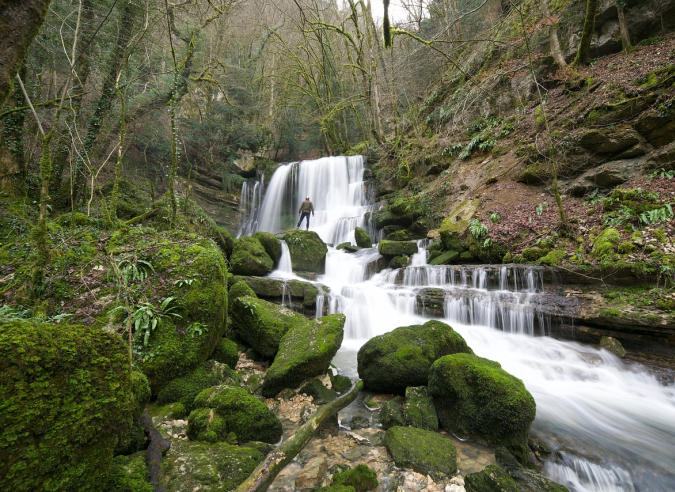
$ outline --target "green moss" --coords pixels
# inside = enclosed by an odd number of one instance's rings
[[[403,409],[406,423],[410,426],[423,429],[436,431],[438,428],[438,419],[433,400],[428,394],[426,386],[420,387],[408,387],[406,390],[405,402]]]
[[[405,401],[402,397],[398,396],[382,404],[379,419],[384,429],[388,429],[395,426],[406,426],[406,420],[403,411],[403,405]]]
[[[620,243],[618,247],[618,252],[622,254],[630,254],[634,253],[638,251],[638,246],[636,246],[633,242],[629,241],[625,241],[621,243]]]
[[[566,252],[562,250],[552,250],[544,256],[540,258],[536,263],[542,265],[547,265],[553,267],[557,266],[564,260],[566,256]]]
[[[298,392],[298,394],[304,394],[313,398],[314,405],[322,405],[336,399],[338,394],[334,390],[326,388],[318,379],[311,379],[303,385]]]
[[[263,247],[266,252],[274,263],[274,266],[278,264],[282,254],[281,241],[273,234],[268,232],[264,232],[260,231],[253,234],[252,237],[257,239]]]
[[[366,230],[360,227],[356,227],[355,232],[355,241],[357,246],[365,248],[369,248],[372,247],[372,241],[369,235]]]
[[[458,353],[440,358],[434,363],[429,372],[429,390],[434,399],[440,423],[446,429],[461,437],[473,438],[495,446],[502,445],[512,452],[521,463],[526,463],[528,458],[527,438],[530,426],[536,414],[536,406],[533,397],[527,390],[521,380],[504,371],[498,363],[469,354]]]
[[[332,387],[336,392],[341,393],[351,388],[352,382],[350,378],[342,375],[333,375],[331,370],[329,373],[331,382],[332,383]]]
[[[429,260],[429,265],[435,265],[454,264],[458,262],[460,258],[460,253],[456,251],[446,251],[441,253],[434,258]]]
[[[239,356],[237,344],[233,341],[223,337],[217,346],[211,358],[216,361],[228,365],[231,369],[235,369],[239,359]]]
[[[218,417],[222,418],[228,432],[234,432],[239,442],[254,441],[260,441],[272,444],[278,442],[281,437],[282,431],[281,423],[274,413],[262,402],[243,389],[230,386],[219,386],[221,387],[207,389],[201,392],[195,399],[194,404],[197,409],[213,409]]]
[[[393,269],[397,269],[404,268],[408,266],[410,262],[410,258],[407,256],[394,256],[389,262],[389,268]]]
[[[536,247],[527,248],[523,249],[522,253],[522,259],[527,262],[534,262],[545,256],[549,253],[549,250],[541,248]]]
[[[664,243],[664,244],[668,242],[668,238],[666,233],[663,227],[659,227],[652,230],[652,234],[659,242]]]
[[[399,230],[397,231],[392,233],[388,235],[384,238],[388,241],[408,241],[410,238],[407,231],[405,230]]]
[[[292,267],[294,271],[299,271],[321,273],[325,273],[325,258],[328,250],[326,245],[316,232],[292,229],[287,231],[284,236],[284,239],[287,244],[291,258]]]
[[[343,314],[334,314],[317,319],[310,322],[299,323],[291,327],[281,340],[279,345],[279,349],[272,364],[266,374],[262,390],[263,395],[269,397],[275,396],[278,392],[285,388],[294,388],[305,379],[325,374],[328,370],[331,362],[341,345],[344,334],[344,324],[346,319]]]
[[[351,486],[339,485],[333,485],[331,486],[318,488],[313,492],[355,492],[355,488]]]
[[[150,481],[149,471],[145,461],[145,457],[144,453],[139,453],[129,456],[116,456],[113,460],[108,475],[107,480],[103,489],[108,492],[153,492],[153,487]]]
[[[398,328],[388,333],[372,338],[362,346],[357,355],[358,372],[366,388],[376,391],[391,392],[403,394],[408,386],[423,386],[427,384],[429,367],[437,359],[445,355],[460,352],[472,353],[464,339],[448,325],[439,321],[433,320],[424,324]]]
[[[244,275],[263,276],[272,271],[274,266],[274,262],[257,238],[248,236],[242,236],[234,242],[233,252],[230,261],[232,272],[236,275]]]
[[[192,440],[198,441],[215,442],[227,440],[228,432],[226,424],[222,417],[217,414],[214,409],[208,408],[198,408],[190,413],[188,419],[188,425],[186,431],[187,436]]]
[[[350,486],[354,488],[356,492],[360,492],[370,490],[374,490],[378,487],[379,483],[377,479],[376,473],[364,464],[358,464],[355,468],[338,473],[333,476],[333,485],[337,485]]]
[[[125,435],[131,425],[134,403],[131,387],[128,353],[118,336],[85,326],[38,324],[14,321],[0,324],[0,350],[3,360],[0,375],[0,413],[3,424],[0,431],[0,490],[99,490],[110,465],[114,448],[119,436]]]
[[[435,432],[409,427],[392,427],[385,433],[385,444],[397,467],[402,468],[411,468],[417,472],[425,475],[429,475],[436,480],[449,478],[455,474],[457,469],[457,456],[455,447],[451,440]]]
[[[619,242],[621,238],[620,233],[615,229],[610,227],[603,230],[594,240],[592,254],[595,258],[601,261],[611,261],[615,252],[615,247]]]
[[[159,393],[157,399],[157,404],[162,405],[175,402],[181,403],[188,414],[194,407],[194,399],[202,390],[227,382],[238,382],[239,377],[229,366],[213,361],[207,361],[200,366],[195,370],[186,376],[175,379],[168,383]]]
[[[480,200],[462,201],[462,203],[448,216],[444,219],[440,227],[439,231],[442,243],[445,250],[451,250],[461,252],[465,251],[467,247],[465,243],[468,233],[468,225],[478,208]]]
[[[402,255],[413,255],[418,252],[418,247],[416,243],[411,241],[401,241],[381,240],[378,244],[378,252],[383,255],[395,256]]]
[[[489,465],[483,471],[474,473],[467,474],[465,478],[465,488],[467,492],[520,492],[520,489],[516,483],[505,470],[496,465]]]

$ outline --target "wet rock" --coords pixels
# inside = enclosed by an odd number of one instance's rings
[[[419,387],[408,387],[406,390],[405,403],[403,407],[404,416],[407,424],[413,427],[435,431],[438,429],[438,419],[433,400],[429,395],[426,386]]]
[[[267,232],[260,231],[253,234],[252,237],[258,240],[274,263],[275,266],[279,264],[282,252],[281,242],[274,234]]]
[[[305,317],[289,309],[264,300],[248,297],[242,297],[234,300],[232,307],[232,321],[237,335],[263,356],[271,359],[276,355],[281,339],[292,326],[307,322]]]
[[[400,397],[396,397],[384,403],[380,412],[379,420],[385,430],[395,426],[405,426],[406,422],[403,410],[404,399]]]
[[[424,315],[432,317],[437,316],[443,316],[444,314],[445,291],[443,289],[435,288],[425,288],[417,291],[416,301],[418,312],[423,313]]]
[[[372,241],[369,235],[366,230],[360,227],[355,227],[355,237],[356,245],[362,248],[368,248],[372,247]]]
[[[338,394],[334,391],[325,387],[321,382],[316,379],[312,379],[302,386],[298,393],[307,395],[312,397],[314,402],[318,405],[322,405],[336,399]]]
[[[396,256],[392,258],[389,262],[389,268],[396,269],[403,268],[407,267],[410,263],[410,257],[402,255],[398,256]]]
[[[441,252],[432,259],[430,259],[429,264],[432,265],[449,265],[458,263],[460,255],[460,252],[450,250],[450,251]]]
[[[319,274],[325,273],[325,261],[328,248],[316,232],[291,229],[285,233],[284,239],[288,246],[291,258],[292,267],[294,271],[313,272]]]
[[[379,484],[375,472],[367,466],[363,464],[359,464],[355,468],[338,473],[333,476],[333,485],[353,486],[356,492],[361,492],[369,490],[375,490]]]
[[[332,359],[341,345],[344,334],[345,315],[335,314],[292,326],[280,341],[278,352],[266,375],[262,390],[263,396],[273,396],[284,388],[293,388],[306,379],[325,374],[328,370]]]
[[[465,477],[465,488],[467,492],[521,492],[517,484],[506,471],[496,465],[488,465],[483,471],[469,474]]]
[[[398,467],[411,468],[419,473],[431,475],[435,479],[449,478],[457,471],[457,459],[455,446],[450,440],[435,432],[409,427],[393,427],[387,431],[385,438],[385,444]]]
[[[418,247],[415,242],[407,241],[397,241],[383,240],[378,243],[378,252],[383,255],[393,256],[406,255],[412,255],[418,252]]]
[[[233,253],[230,259],[231,271],[236,275],[259,276],[263,276],[272,271],[274,266],[274,262],[267,253],[258,239],[250,236],[243,236],[234,241]]]
[[[354,447],[341,454],[344,458],[350,461],[355,461],[359,460],[368,455],[370,448],[367,446],[362,445],[358,445]]]
[[[321,483],[327,470],[327,461],[325,457],[317,456],[310,459],[302,470],[295,479],[295,486],[299,488],[317,488]]]
[[[362,346],[357,355],[358,373],[367,389],[378,391],[403,394],[408,386],[422,386],[427,384],[429,367],[437,359],[445,355],[459,352],[472,353],[463,338],[448,325],[439,321],[431,320],[422,325],[398,328],[388,333],[372,338]]]
[[[356,416],[341,422],[342,425],[352,430],[357,429],[362,429],[371,427],[371,423],[369,419],[360,416]]]
[[[600,342],[600,348],[605,349],[623,359],[626,355],[626,351],[619,340],[615,338],[607,336],[603,336]]]
[[[522,381],[503,370],[499,363],[470,354],[454,354],[440,358],[434,363],[429,372],[429,392],[433,396],[440,423],[447,430],[462,438],[468,437],[493,445],[503,445],[522,463],[527,462],[528,454],[527,442],[530,426],[536,415],[536,405],[533,397],[525,387]]]

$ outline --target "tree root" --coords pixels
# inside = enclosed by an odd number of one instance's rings
[[[301,427],[275,450],[270,453],[258,466],[248,478],[237,488],[234,492],[265,492],[276,477],[283,469],[303,448],[323,421],[332,416],[355,400],[363,385],[362,381],[357,381],[349,391],[339,398],[318,408],[316,412],[305,425]]]
[[[166,492],[167,488],[163,479],[162,464],[162,456],[169,449],[171,444],[168,440],[164,439],[158,430],[152,425],[152,421],[147,415],[143,415],[140,419],[140,423],[148,435],[150,443],[146,452],[146,463],[149,469],[150,475],[150,479],[154,492]]]

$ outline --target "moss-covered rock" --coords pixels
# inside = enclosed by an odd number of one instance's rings
[[[168,480],[168,489],[174,491],[213,490],[232,491],[247,478],[264,458],[264,454],[259,450],[253,447],[234,446],[224,442],[210,443],[176,440],[164,457],[163,461],[166,467],[165,474]]]
[[[427,384],[429,369],[435,360],[446,355],[460,352],[473,353],[463,338],[448,325],[440,321],[432,320],[424,324],[398,328],[388,333],[372,338],[362,346],[357,355],[358,372],[366,388],[370,390],[403,394],[408,386],[423,386]]]
[[[336,391],[326,388],[318,379],[311,379],[302,386],[298,392],[300,394],[304,394],[313,398],[314,405],[322,405],[336,399],[337,395]]]
[[[477,211],[480,200],[467,200],[463,202],[447,217],[443,221],[439,230],[442,243],[445,250],[450,250],[457,251],[461,253],[467,249],[466,240],[470,235],[468,230],[469,222],[473,217]]]
[[[451,440],[436,432],[410,427],[392,427],[385,433],[385,444],[396,465],[401,468],[411,468],[417,472],[425,475],[429,475],[436,480],[449,478],[457,472],[457,456],[455,447]]]
[[[325,273],[325,260],[328,249],[326,245],[316,232],[292,229],[285,232],[284,239],[288,246],[291,257],[292,267],[294,271],[312,272],[321,274]]]
[[[272,260],[275,266],[279,264],[282,252],[281,242],[273,233],[259,231],[253,234],[252,237],[257,239],[261,244],[266,252]]]
[[[333,485],[339,485],[353,487],[355,491],[360,492],[370,490],[375,490],[379,484],[376,473],[365,464],[358,464],[355,468],[338,473],[333,476]]]
[[[228,366],[234,370],[239,359],[238,348],[235,342],[227,338],[222,338],[212,355],[212,359]]]
[[[296,324],[290,328],[280,341],[279,349],[272,364],[265,375],[265,379],[262,389],[262,394],[266,396],[273,396],[283,389],[296,387],[305,379],[325,374],[329,370],[330,363],[340,347],[343,339],[345,318],[344,314],[334,314],[303,323]]]
[[[195,399],[194,404],[196,408],[190,415],[188,419],[189,426],[193,418],[203,421],[203,409],[214,409],[213,415],[221,418],[228,434],[233,431],[239,442],[258,441],[269,443],[277,443],[281,437],[282,431],[281,423],[274,413],[263,403],[245,390],[237,387],[224,385],[203,390]]]
[[[242,236],[234,242],[233,252],[230,260],[231,270],[236,275],[245,275],[264,276],[273,270],[274,262],[257,238],[249,236]]]
[[[542,248],[536,247],[524,248],[522,252],[522,260],[526,262],[534,262],[546,256],[549,252],[549,250]]]
[[[211,360],[204,363],[191,373],[183,377],[177,378],[168,383],[167,386],[160,391],[157,397],[157,404],[162,405],[177,402],[181,403],[186,412],[189,413],[194,407],[194,398],[203,390],[226,382],[236,384],[240,377],[229,366],[214,360]]]
[[[446,429],[463,438],[471,438],[491,445],[504,446],[522,463],[527,463],[527,440],[530,426],[536,415],[536,407],[534,399],[521,380],[504,371],[499,363],[470,354],[454,354],[440,358],[433,364],[429,373],[429,391],[433,397],[440,423]]]
[[[362,248],[372,248],[372,241],[370,236],[365,229],[356,226],[355,231],[355,239],[356,245]]]
[[[557,266],[564,260],[566,256],[566,252],[562,250],[552,250],[542,257],[537,260],[537,264],[541,265],[545,265],[553,267]]]
[[[408,241],[401,241],[381,240],[378,244],[378,252],[383,255],[393,256],[406,255],[410,256],[418,252],[418,247],[416,242]]]
[[[620,241],[621,237],[619,232],[615,228],[608,227],[601,232],[594,240],[592,253],[594,257],[601,261],[606,261],[611,260],[614,255],[615,247]]]
[[[228,432],[227,426],[223,418],[212,408],[199,408],[194,410],[189,414],[188,421],[188,425],[186,431],[187,436],[194,441],[218,442],[227,440]]]
[[[72,325],[38,324],[14,321],[0,323],[0,352],[2,356],[0,375],[0,482],[0,490],[99,490],[113,458],[113,450],[119,438],[130,429],[134,405],[128,350],[119,337],[91,327]]]
[[[456,251],[446,251],[436,254],[434,258],[429,260],[429,265],[449,265],[454,264],[459,262],[460,253]]]
[[[145,375],[139,371],[136,370],[131,372],[131,389],[134,403],[132,412],[133,424],[129,432],[125,435],[121,437],[115,449],[115,454],[124,454],[129,455],[141,449],[145,442],[145,432],[140,424],[139,419],[143,412],[151,397],[151,390]]]
[[[418,428],[435,431],[438,429],[438,419],[433,399],[429,395],[426,387],[422,386],[418,387],[407,387],[405,394],[405,403],[403,406],[403,412],[407,425]]]
[[[407,267],[410,263],[410,257],[402,255],[400,256],[396,256],[392,258],[389,262],[389,268],[396,269],[403,268]]]
[[[145,453],[141,452],[128,456],[121,455],[114,458],[111,465],[106,482],[102,489],[108,492],[153,492],[153,487],[150,481],[150,475],[146,462]]]
[[[402,397],[398,396],[383,403],[380,411],[379,420],[382,426],[385,430],[395,426],[406,426],[406,420],[403,411],[403,405],[405,401]]]
[[[622,254],[632,254],[638,251],[638,246],[631,241],[625,241],[621,243],[620,243],[618,247],[618,252]]]
[[[616,355],[621,358],[625,357],[627,353],[625,349],[620,342],[620,341],[613,337],[603,336],[601,339],[599,346],[604,349]]]
[[[353,486],[337,485],[330,485],[332,486],[325,487],[321,487],[315,490],[314,492],[355,492],[356,490]]]
[[[257,295],[246,282],[240,281],[236,281],[229,289],[228,296],[229,306],[231,311],[234,299],[241,297],[251,297],[255,298]]]
[[[408,232],[405,230],[399,230],[388,235],[384,238],[388,241],[407,241],[411,239],[409,236]]]
[[[520,489],[516,483],[506,471],[496,465],[489,465],[484,470],[475,473],[467,474],[465,478],[465,488],[467,492],[520,492]]]
[[[341,393],[351,388],[352,382],[349,377],[337,374],[338,375],[333,375],[333,371],[329,371],[329,374],[332,385],[332,389],[337,392]]]
[[[264,357],[272,359],[277,353],[281,339],[291,327],[308,321],[303,316],[287,308],[260,299],[249,297],[241,297],[234,300],[231,313],[233,322],[233,327],[237,335]]]
[[[569,492],[568,488],[554,481],[549,479],[533,470],[522,467],[519,467],[514,469],[508,469],[508,474],[515,482],[520,492]]]

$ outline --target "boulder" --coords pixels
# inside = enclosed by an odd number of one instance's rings
[[[392,258],[389,262],[389,268],[394,269],[398,269],[407,267],[410,263],[410,257],[402,255],[400,256],[396,256]]]
[[[378,244],[378,252],[383,255],[393,256],[404,255],[413,255],[419,251],[416,242],[408,241],[401,241],[381,240]]]
[[[666,171],[675,169],[675,144],[670,144],[664,148],[656,151],[651,154],[650,157],[644,166],[646,171],[650,171],[662,169],[666,170]]]
[[[490,465],[480,472],[467,474],[465,478],[465,488],[466,492],[520,492],[520,489],[516,483],[506,471],[496,465]]]
[[[428,371],[435,360],[446,355],[460,352],[473,353],[461,336],[448,325],[440,321],[432,320],[424,324],[398,328],[388,333],[372,338],[362,346],[357,355],[358,371],[366,389],[403,394],[408,386],[425,386],[428,381]]]
[[[227,338],[223,337],[217,346],[212,355],[213,360],[226,365],[233,369],[235,369],[239,359],[239,356],[237,344],[233,341]]]
[[[257,239],[263,247],[265,251],[272,260],[275,266],[279,264],[282,252],[281,242],[273,233],[259,231],[253,234],[252,237]]]
[[[446,251],[439,254],[429,261],[429,265],[450,265],[458,263],[460,254],[459,252],[450,250],[451,251]]]
[[[274,262],[258,239],[250,236],[242,236],[235,241],[230,262],[232,272],[236,275],[259,276],[263,276],[271,272],[274,266]]]
[[[347,470],[334,474],[333,479],[333,485],[352,486],[356,492],[362,492],[370,490],[376,490],[379,484],[376,473],[365,464],[360,464],[352,469]]]
[[[658,148],[668,144],[675,140],[675,114],[659,114],[655,111],[647,111],[638,118],[634,126],[637,131],[646,138],[647,141],[656,148]]]
[[[429,475],[436,480],[448,479],[457,472],[457,456],[455,447],[451,440],[436,432],[410,427],[392,427],[386,432],[384,443],[398,468],[411,468],[415,471],[424,475]]]
[[[262,395],[272,397],[285,388],[295,388],[306,379],[325,374],[329,370],[330,363],[342,343],[344,332],[345,315],[335,314],[298,324],[291,327],[280,341],[278,351],[271,366],[267,371],[262,389]]]
[[[233,328],[238,336],[252,347],[264,358],[272,359],[277,353],[281,339],[292,326],[307,322],[306,318],[288,308],[280,306],[264,300],[251,297],[241,297],[235,299],[232,306],[232,318]]]
[[[273,444],[278,442],[282,434],[282,424],[273,412],[262,402],[242,388],[224,385],[203,390],[194,400],[195,410],[189,415],[187,432],[190,439],[207,440],[212,442],[224,440],[229,433],[234,433],[238,442],[259,441]]]
[[[150,480],[150,476],[144,452],[140,452],[130,455],[119,455],[114,458],[110,467],[106,482],[101,489],[113,492],[153,492],[154,490]]]
[[[312,272],[321,274],[325,273],[325,260],[328,249],[326,245],[316,232],[292,229],[285,232],[284,239],[288,246],[291,257],[292,267],[294,271]]]
[[[343,242],[345,243],[340,243],[337,247],[336,245],[336,250],[343,250],[349,253],[354,253],[364,248],[361,247],[352,245],[352,244],[348,242]]]
[[[39,324],[22,321],[0,322],[0,350],[2,354],[0,377],[0,456],[0,490],[100,490],[113,458],[115,443],[131,428],[134,400],[128,350],[118,336],[92,327],[58,324]]]
[[[406,426],[406,420],[403,411],[403,405],[405,401],[402,397],[398,396],[389,400],[383,404],[380,411],[379,420],[382,426],[385,430],[395,426]]]
[[[196,441],[174,440],[171,447],[162,460],[169,490],[183,490],[187,491],[200,490],[207,490],[205,484],[208,484],[208,490],[235,490],[245,480],[265,457],[264,453],[253,447],[235,446],[224,442],[210,443]]]
[[[304,394],[313,398],[313,403],[317,405],[322,405],[336,399],[337,397],[337,392],[331,389],[326,388],[318,379],[309,379],[298,391],[299,394]],[[287,388],[286,390],[282,390],[281,394],[290,388]]]
[[[454,354],[440,358],[433,364],[429,373],[429,391],[433,398],[441,426],[461,438],[469,438],[495,446],[503,446],[508,450],[522,463],[526,463],[528,458],[527,440],[530,426],[535,417],[536,407],[534,399],[521,380],[504,371],[499,363],[470,354]]]
[[[170,382],[161,390],[157,396],[157,404],[162,405],[178,402],[182,404],[187,415],[194,407],[194,399],[203,390],[223,383],[238,384],[239,380],[239,375],[232,368],[225,364],[212,360],[204,363],[188,375],[175,379]]]
[[[581,197],[585,194],[597,188],[613,188],[627,181],[639,171],[643,165],[645,159],[641,157],[630,159],[623,159],[608,162],[585,172],[580,176],[572,181],[567,185],[567,189],[570,194],[574,196]]]
[[[604,349],[616,355],[621,358],[625,357],[627,353],[625,349],[619,341],[615,338],[608,336],[602,336],[599,346]]]
[[[416,300],[417,312],[422,313],[426,316],[433,317],[444,317],[445,290],[438,288],[424,288],[418,290],[416,294]]]
[[[443,221],[439,230],[441,240],[445,250],[452,250],[461,253],[467,249],[466,240],[470,235],[468,229],[469,221],[472,220],[477,210],[480,200],[465,200],[447,217]]]
[[[404,418],[408,426],[434,431],[438,430],[438,419],[433,399],[429,395],[426,387],[423,386],[419,387],[407,387],[405,394],[405,403],[403,407]]]
[[[322,456],[315,456],[309,460],[297,476],[295,480],[295,488],[306,489],[315,488],[319,486],[325,477],[328,466],[328,463],[326,458]]]
[[[628,125],[622,125],[611,128],[593,129],[584,132],[581,136],[579,142],[581,146],[586,148],[592,152],[610,154],[621,152],[631,147],[640,142],[640,136],[633,128]]]
[[[355,231],[355,239],[356,245],[362,248],[372,248],[372,241],[370,236],[365,229],[356,226]]]

